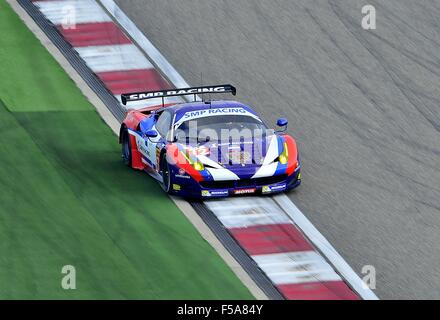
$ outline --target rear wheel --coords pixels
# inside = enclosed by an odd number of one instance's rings
[[[161,158],[160,169],[161,167],[161,173],[163,181],[162,183],[162,187],[165,192],[170,193],[171,178],[170,169],[168,162],[166,158],[166,153],[164,153]]]
[[[125,129],[122,134],[122,159],[124,164],[130,167],[131,167],[132,161],[132,155],[130,139],[128,131]]]

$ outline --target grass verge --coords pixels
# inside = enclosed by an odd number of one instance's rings
[[[0,0],[0,100],[0,157],[0,299],[252,299],[250,293],[173,203],[146,174],[130,170],[121,164],[117,139],[61,68],[20,20],[4,0]],[[60,286],[63,275],[60,271],[64,265],[73,265],[76,270],[76,290],[65,290]]]

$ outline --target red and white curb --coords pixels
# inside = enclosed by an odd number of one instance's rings
[[[101,80],[120,102],[120,93],[129,92],[155,90],[170,88],[169,84],[154,67],[145,55],[119,27],[95,0],[69,0],[63,1],[56,0],[32,1],[49,20],[57,27],[59,31],[90,68]],[[131,104],[131,108],[161,104],[161,99]],[[67,20],[71,25],[63,27]],[[176,103],[182,100],[175,99]]]
[[[209,201],[204,203],[217,217],[234,238],[287,299],[377,299],[374,293],[363,285],[362,281],[328,242],[286,196],[276,196],[272,198],[237,198]],[[46,0],[33,2],[46,17],[52,22],[94,73],[98,76],[110,92],[119,100],[122,92],[144,91],[189,86],[181,76],[115,3],[113,0],[100,0],[101,4],[107,9],[111,16],[94,0]],[[66,6],[75,8],[75,28],[62,28],[66,13]],[[160,104],[161,99],[146,102],[139,102],[133,107],[141,107]],[[154,68],[153,63],[167,76],[171,84]],[[113,18],[124,28],[126,34],[114,23]],[[181,102],[180,97],[170,102]],[[135,45],[131,39],[136,39]]]
[[[285,212],[272,198],[233,198],[222,200],[206,201],[205,205],[213,212],[240,245],[251,257],[287,299],[358,299],[357,295],[350,289],[324,258],[318,254],[310,243]]]

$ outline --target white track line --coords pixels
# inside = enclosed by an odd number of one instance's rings
[[[98,46],[78,47],[74,48],[92,71],[96,73],[115,71],[123,71],[145,69],[153,69],[153,66],[137,47],[133,44],[124,44],[120,45],[108,45]]]
[[[325,260],[321,255],[314,251],[299,251],[297,252],[279,253],[263,255],[254,255],[252,257],[258,265],[276,285],[285,284],[307,283],[335,281],[339,281],[342,279]]]
[[[292,224],[291,219],[269,198],[259,198],[253,197],[251,198],[231,198],[210,200],[204,203],[216,216],[226,228],[241,228],[253,226],[264,225]]]
[[[311,223],[286,195],[282,194],[274,197],[274,199],[286,212],[307,237],[321,252],[359,295],[362,298],[368,300],[377,300],[378,298],[371,289],[367,288],[364,283],[333,247]],[[143,49],[153,62],[169,80],[175,87],[191,87],[177,71],[145,36],[117,5],[113,0],[99,0],[101,3],[118,22],[138,45],[139,47]]]
[[[68,22],[67,19],[77,24],[93,22],[106,22],[111,21],[111,19],[94,0],[78,0],[74,1],[38,1],[34,3],[40,10],[53,24],[58,25]]]

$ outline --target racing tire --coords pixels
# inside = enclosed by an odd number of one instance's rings
[[[132,167],[132,152],[129,134],[127,130],[125,129],[122,134],[122,144],[121,142],[122,148],[121,152],[122,154],[122,159],[124,164],[129,167]]]
[[[166,153],[164,153],[161,158],[160,166],[161,170],[161,173],[163,181],[161,185],[164,191],[168,193],[170,193],[171,187],[171,177],[169,164],[166,158]]]

